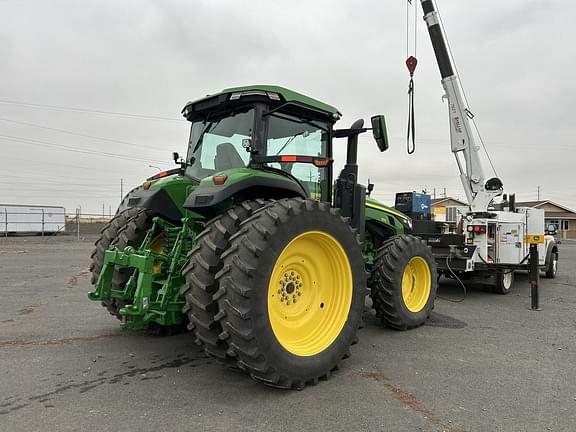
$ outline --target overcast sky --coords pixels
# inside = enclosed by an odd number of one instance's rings
[[[418,25],[416,86],[417,150],[412,156],[406,153],[407,86],[406,55],[406,0],[342,0],[288,1],[262,0],[112,1],[0,0],[0,203],[62,205],[70,211],[79,206],[87,212],[115,211],[120,198],[120,179],[124,179],[124,192],[158,170],[148,166],[171,167],[171,151],[186,152],[188,125],[179,114],[185,102],[230,86],[259,83],[283,85],[337,106],[344,115],[338,126],[347,128],[355,119],[386,113],[392,149],[380,155],[368,134],[362,137],[360,152],[361,178],[376,183],[375,196],[390,204],[396,192],[437,188],[435,193],[464,197],[449,144],[447,112],[437,68],[419,8]],[[542,197],[576,209],[576,182],[572,179],[576,167],[575,124],[576,88],[573,79],[576,3],[563,0],[485,1],[438,0],[465,90],[498,173],[508,192],[516,192],[518,200],[536,200],[539,185]],[[37,104],[159,117],[152,119],[56,109]],[[338,159],[343,160],[345,141],[336,141]]]

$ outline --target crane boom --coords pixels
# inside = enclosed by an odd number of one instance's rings
[[[471,115],[466,106],[459,80],[455,72],[449,53],[445,37],[441,27],[439,14],[435,7],[433,0],[421,0],[425,20],[441,75],[442,83],[448,103],[450,123],[451,151],[454,153],[460,174],[460,178],[466,195],[470,213],[486,213],[493,199],[502,194],[503,183],[497,178],[486,179],[479,154],[480,148],[475,142],[470,123]]]

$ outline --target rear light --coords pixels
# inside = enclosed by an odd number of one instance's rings
[[[150,187],[152,183],[149,181],[147,181],[143,183],[143,188],[144,190],[148,190]]]
[[[317,167],[326,167],[332,162],[331,159],[325,158],[317,158],[313,159],[313,164]]]
[[[326,167],[332,163],[332,159],[328,158],[319,158],[310,156],[290,155],[282,155],[279,159],[280,162],[303,163],[309,163],[313,164],[317,167]]]
[[[226,181],[228,177],[227,175],[219,176],[213,176],[213,183],[216,185],[223,185]]]
[[[487,232],[486,225],[468,225],[467,230],[468,232],[472,232],[476,234],[484,234]]]

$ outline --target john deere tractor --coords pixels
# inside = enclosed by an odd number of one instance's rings
[[[276,387],[297,389],[329,377],[356,341],[369,287],[375,313],[389,326],[402,331],[424,324],[433,306],[437,285],[436,265],[428,247],[411,233],[410,218],[368,197],[366,188],[358,183],[357,151],[359,134],[366,132],[361,119],[347,129],[334,129],[334,125],[341,116],[337,108],[282,87],[257,85],[232,88],[187,104],[181,113],[192,123],[187,156],[173,155],[178,168],[153,176],[125,197],[114,219],[105,227],[92,255],[92,282],[96,286],[89,299],[100,301],[125,329],[156,329],[168,331],[187,326],[206,353],[247,372],[254,379]],[[333,140],[347,138],[347,162],[337,179],[333,181]],[[388,148],[384,116],[371,118],[372,132],[381,152]]]

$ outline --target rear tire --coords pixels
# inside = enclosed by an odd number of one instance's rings
[[[117,238],[111,243],[117,250],[122,251],[128,246],[138,249],[144,241],[147,231],[151,228],[153,215],[149,209],[138,209],[139,211],[129,219],[125,225],[119,230]],[[130,277],[133,273],[135,269],[123,267],[118,267],[114,272],[112,278],[112,290],[123,290]],[[115,306],[108,309],[110,313],[120,319],[119,310],[128,303],[121,300],[115,299],[111,301]]]
[[[91,255],[92,262],[90,266],[91,276],[91,284],[95,286],[104,264],[104,256],[109,247],[117,241],[119,232],[123,229],[131,218],[143,211],[139,208],[128,208],[119,213],[102,229],[100,238],[95,243],[95,247]],[[118,317],[118,311],[122,306],[117,305],[115,300],[103,300],[102,305],[113,315]]]
[[[504,270],[502,271],[498,271],[496,275],[496,284],[494,288],[494,292],[501,295],[505,295],[511,292],[513,287],[514,279],[514,270]]]
[[[436,263],[429,247],[420,238],[410,235],[393,236],[381,246],[376,257],[371,279],[371,296],[376,313],[387,326],[397,330],[407,330],[423,325],[433,309],[438,285],[438,280]]]
[[[258,208],[263,206],[266,202],[262,200],[246,201],[230,209],[208,222],[205,228],[196,238],[197,242],[195,246],[188,254],[188,263],[182,272],[187,282],[181,291],[187,303],[183,310],[188,316],[190,323],[188,328],[193,331],[196,337],[196,344],[204,346],[207,353],[223,360],[227,360],[228,345],[219,338],[222,328],[215,318],[219,311],[218,303],[213,299],[213,295],[219,290],[219,284],[215,277],[216,273],[222,269],[222,254],[230,245],[230,237],[238,231],[241,223],[246,219]]]
[[[221,286],[215,296],[221,312],[217,315],[223,330],[219,337],[227,341],[231,350],[237,357],[237,365],[255,379],[268,385],[281,388],[303,389],[306,384],[316,384],[319,379],[328,379],[343,358],[349,356],[350,346],[357,341],[356,333],[361,321],[366,291],[366,276],[362,251],[356,235],[346,220],[327,204],[298,198],[281,200],[261,209],[243,223],[240,230],[231,240],[231,246],[223,255],[223,267],[217,276]]]

